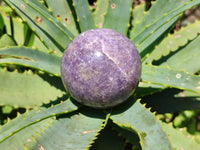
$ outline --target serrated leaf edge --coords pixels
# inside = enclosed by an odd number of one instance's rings
[[[178,45],[174,50],[174,46],[173,48],[169,48],[167,54],[165,50],[165,54],[162,54],[160,57],[156,58],[152,58],[152,61],[150,62],[154,61],[154,60],[158,60],[163,57],[168,55],[172,52],[175,52],[176,51],[181,47],[185,45],[190,41],[196,38],[200,33],[200,31],[196,31],[194,34],[187,38],[185,42],[180,44],[181,45]],[[181,30],[177,31],[176,30],[173,34],[169,33],[166,38],[170,36],[172,36],[176,37],[176,35],[177,35],[182,31],[190,28],[194,25],[198,24],[200,22],[197,20],[195,20],[195,22],[190,24],[186,26],[181,28]],[[144,63],[151,63],[149,62],[146,62],[145,59],[148,58],[148,55],[147,57],[143,59]],[[158,46],[160,45],[156,46],[155,45],[155,50]],[[164,38],[163,40],[165,40]],[[151,55],[150,53],[149,55]]]
[[[59,115],[65,114],[77,111],[79,107],[75,108],[72,110],[62,112],[56,113],[52,112],[52,114],[46,116],[31,122],[18,129],[16,129],[16,130],[12,132],[8,135],[5,137],[1,139],[0,138],[0,143],[2,142],[11,136],[25,128],[29,126],[39,122],[46,119],[53,117],[55,117]],[[52,107],[46,109],[42,108],[37,108],[30,111],[36,111],[38,113],[42,111],[42,110],[46,111],[44,110],[48,110],[54,107],[54,106],[50,106]],[[19,115],[14,119],[16,119],[23,115],[24,114],[21,114]],[[55,106],[62,105],[63,104],[62,102],[56,105]],[[65,100],[67,101],[71,100],[69,99]],[[5,126],[9,123],[7,123],[3,126]],[[12,120],[8,121],[11,122],[12,122]],[[25,117],[24,119],[26,119]]]
[[[106,116],[105,120],[103,120],[101,125],[99,129],[97,131],[94,137],[89,143],[89,144],[85,149],[85,150],[89,150],[93,143],[95,143],[95,140],[98,139],[98,135],[99,135],[101,130],[103,130],[106,126],[108,122],[108,121],[110,118],[111,113],[108,113]]]

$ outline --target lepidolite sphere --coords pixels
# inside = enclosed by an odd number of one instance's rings
[[[94,29],[86,31],[82,33],[75,38],[71,42],[66,49],[63,55],[61,65],[61,70],[62,80],[66,89],[71,95],[74,99],[83,104],[87,106],[98,108],[106,108],[115,106],[123,102],[133,93],[137,86],[140,78],[141,70],[141,62],[140,57],[135,47],[131,41],[126,37],[120,33],[114,30],[101,28],[103,29]]]

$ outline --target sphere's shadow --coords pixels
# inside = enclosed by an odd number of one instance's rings
[[[134,94],[130,96],[127,100],[120,104],[112,108],[112,112],[113,116],[114,114],[118,114],[122,113],[127,110],[131,107],[133,106],[137,99],[135,94]]]
[[[137,100],[135,95],[134,94],[130,96],[127,100],[120,104],[114,107],[110,108],[94,108],[86,106],[83,105],[75,100],[76,99],[71,98],[72,103],[78,107],[79,107],[79,113],[81,113],[89,117],[96,118],[105,118],[105,116],[110,113],[111,113],[111,115],[119,114],[122,113],[127,110],[131,107],[133,106],[136,101]]]

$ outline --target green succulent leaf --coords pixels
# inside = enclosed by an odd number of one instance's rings
[[[137,6],[133,9],[132,14],[133,18],[132,21],[132,25],[133,27],[137,26],[138,23],[142,20],[145,15],[145,4],[141,4]]]
[[[38,145],[38,143],[45,149],[65,149],[69,150],[80,149],[86,149],[88,146],[90,142],[94,137],[102,125],[103,119],[89,117],[82,114],[78,114],[70,117],[62,118],[57,119],[51,126],[52,127],[48,128],[37,140],[39,142],[30,147],[32,149],[37,149]]]
[[[69,99],[64,102],[60,104],[58,104],[52,107],[48,108],[43,107],[39,108],[37,108],[31,111],[21,115],[15,119],[8,122],[7,124],[0,128],[0,142],[2,142],[8,139],[23,129],[39,122],[48,118],[63,114],[67,114],[73,112],[79,108],[70,101]],[[3,145],[1,144],[0,144],[1,147]]]
[[[2,37],[1,35],[0,42],[0,48],[8,46],[16,46],[17,45],[16,41],[13,39],[14,38],[6,34],[5,33]]]
[[[106,127],[101,130],[95,140],[92,144],[90,148],[90,150],[108,150],[112,149],[119,150],[124,150],[125,148],[124,138],[121,136],[119,136],[119,133],[113,128],[112,124],[109,123],[111,122],[110,120]]]
[[[74,37],[68,29],[63,25],[55,18],[46,11],[48,10],[41,9],[41,7],[35,4],[31,1],[30,0],[26,0],[25,2],[22,0],[17,1],[9,0],[5,0],[6,3],[11,6],[11,8],[15,10],[23,19],[25,21],[29,24],[33,31],[34,31],[38,34],[41,41],[44,41],[47,46],[53,50],[56,50],[58,54],[62,55],[61,54],[72,39]]]
[[[11,150],[18,149],[23,150],[32,149],[28,147],[30,147],[37,142],[36,141],[36,140],[40,134],[41,134],[48,128],[49,128],[54,121],[56,119],[54,117],[50,118],[43,120],[36,124],[34,124],[25,128],[17,133],[18,134],[14,134],[10,137],[4,141],[2,142],[0,142],[0,149],[9,150],[13,149]],[[39,146],[41,149],[39,142],[36,149],[39,149]],[[16,124],[18,123],[17,121]],[[17,118],[16,120],[18,120]]]
[[[128,28],[130,25],[129,26],[130,12],[131,14],[133,0],[109,0],[109,3],[107,13],[106,11],[103,27],[106,28],[110,28],[118,31],[125,35],[127,35]]]
[[[60,78],[56,77],[54,77],[44,74],[36,74],[31,71],[30,70],[23,73],[18,73],[17,71],[11,72],[8,71],[4,69],[0,69],[0,92],[1,90],[0,99],[0,105],[7,105],[17,107],[22,107],[31,108],[35,106],[39,106],[50,101],[51,100],[57,100],[59,96],[60,97],[63,97],[64,94],[66,94]]]
[[[41,0],[42,1],[38,0],[33,1],[27,0],[25,0],[23,1],[27,3],[30,2],[35,5],[32,6],[37,6],[38,7],[42,10],[51,15],[52,15],[52,12],[48,9],[47,8],[45,5],[45,2],[47,1]],[[23,7],[23,6],[22,5],[22,7]]]
[[[147,54],[150,52],[147,48],[151,46],[151,44],[155,43],[155,41],[159,39],[166,31],[166,30],[170,29],[173,24],[174,24],[184,11],[200,3],[200,0],[191,0],[175,1],[167,0],[163,1],[161,0],[157,0],[151,8],[146,14],[142,21],[135,26],[132,31],[131,34],[131,39],[138,49],[140,53],[142,58]],[[169,6],[167,7],[162,7],[164,6]]]
[[[4,34],[5,26],[4,20],[1,14],[0,15],[0,37]]]
[[[5,126],[0,129],[0,134],[1,142],[0,147],[3,148],[11,149],[14,147],[20,149],[35,149],[41,148],[48,149],[67,149],[71,150],[76,149],[85,149],[94,137],[98,130],[102,128],[103,122],[105,118],[105,113],[100,113],[94,110],[91,110],[96,115],[92,116],[86,112],[85,108],[79,110],[79,113],[76,112],[77,108],[69,99],[67,101],[49,108],[40,108],[26,113],[11,121]],[[23,134],[27,134],[24,137]],[[19,121],[20,123],[15,124]]]
[[[173,149],[175,149],[196,150],[199,146],[200,148],[200,144],[197,144],[193,139],[191,135],[187,136],[186,136],[182,133],[180,132],[183,130],[178,131],[178,130],[173,128],[172,125],[168,124],[162,123],[163,130],[168,133],[167,134],[169,139],[172,144]]]
[[[34,43],[35,37],[34,33],[25,23],[24,28],[24,44],[23,45],[28,47],[32,47]]]
[[[195,23],[187,25],[188,26],[184,27],[179,31],[175,31],[175,33],[171,34],[170,34],[164,39],[163,40],[158,46],[156,46],[154,50],[148,57],[145,61],[146,63],[150,63],[154,60],[158,60],[162,57],[166,56],[172,52],[176,51],[183,48],[181,47],[183,46],[190,42],[190,40],[194,40],[198,35],[198,33],[200,33],[199,25],[200,27],[200,21],[196,21]],[[176,60],[180,60],[182,59],[178,59]],[[176,64],[175,62],[174,64]]]
[[[9,47],[5,48],[1,48],[0,51],[0,55],[4,55],[16,57],[18,58],[12,58],[0,59],[0,64],[17,64],[34,68],[44,71],[48,73],[55,74],[53,75],[59,76],[60,74],[60,66],[61,58],[52,54],[43,52],[36,49],[29,48],[25,47]]]
[[[134,129],[133,131],[133,127],[129,127],[125,125],[120,125],[116,123],[115,127],[114,125],[114,130],[118,131],[118,136],[121,136],[125,138],[125,143],[128,144],[128,143],[132,144],[132,149],[136,150],[138,149],[142,149],[142,147],[140,143],[141,139],[142,138],[137,135],[140,135],[139,131],[136,130],[138,129]]]
[[[142,82],[139,82],[139,84],[135,92],[137,97],[142,97],[148,95],[150,95],[157,92],[161,91],[166,88],[165,86],[161,85],[155,84],[144,82],[140,81]]]
[[[60,1],[54,0],[46,0],[48,6],[52,11],[53,16],[55,17],[65,26],[72,32],[74,36],[76,36],[80,33],[79,32],[77,28],[76,20],[75,20],[76,18],[74,16],[75,11],[72,7],[71,9],[72,3],[72,1],[71,0],[65,1],[67,0],[58,0]]]
[[[39,40],[29,26],[22,22],[21,18],[17,17],[13,17],[12,19],[13,21],[14,35],[13,40],[15,40],[17,45],[24,45],[30,47],[36,47],[45,52],[47,52],[50,50]],[[2,14],[5,24],[6,32],[9,36],[11,35],[10,22],[10,21],[6,15],[4,14]],[[7,7],[9,6],[5,6],[3,7]],[[31,37],[28,36],[31,35]]]
[[[188,91],[183,91],[178,89],[170,88],[171,89],[166,89],[160,92],[155,93],[152,95],[148,95],[144,97],[143,96],[142,102],[147,103],[147,107],[152,107],[152,110],[155,111],[160,114],[167,113],[175,113],[180,112],[186,110],[196,110],[200,108],[200,95],[197,93],[192,92]]]
[[[93,12],[93,16],[95,24],[98,28],[102,28],[103,27],[104,17],[107,10],[108,4],[109,4],[108,0],[98,0],[96,4],[96,8],[94,14]]]
[[[160,65],[164,66],[168,65],[169,66],[172,68],[177,69],[182,69],[186,71],[186,72],[195,73],[199,71],[200,69],[200,65],[199,61],[200,53],[199,47],[200,39],[200,35],[198,35],[195,39],[189,42],[185,46],[180,48],[178,53],[176,53],[167,59],[166,62],[165,62]]]
[[[24,42],[24,36],[21,36],[24,34],[22,34],[24,31],[24,24],[23,24],[21,19],[17,17],[12,16],[11,13],[12,15],[11,9],[10,11],[6,12],[10,14],[9,19],[8,16],[9,15],[5,14],[2,13],[3,20],[5,24],[5,27],[4,32],[10,36],[12,36],[13,39],[17,45],[20,45],[21,43],[21,46]],[[5,7],[9,7],[7,6],[2,6]]]
[[[95,25],[93,19],[92,14],[90,10],[89,5],[87,0],[74,0],[73,3],[73,7],[74,5],[77,15],[78,19],[77,22],[78,22],[80,26],[81,32],[91,29],[95,28]]]
[[[2,32],[5,25],[3,19],[2,15],[0,13],[0,31]]]
[[[169,13],[181,6],[185,3],[191,0],[185,0],[179,1],[175,0],[175,1],[168,0],[162,1],[163,0],[159,0],[153,3],[152,2],[152,6],[149,11],[146,12],[144,18],[137,24],[136,25],[133,29],[132,33],[135,33],[131,35],[131,39],[135,39],[138,35],[148,29],[146,28],[154,24],[160,20],[168,14],[166,13]],[[167,3],[169,7],[165,7],[166,5]],[[162,24],[157,24],[160,25]]]
[[[148,150],[154,149],[155,147],[160,150],[161,149],[171,149],[171,146],[168,140],[167,136],[163,130],[160,124],[154,115],[143,106],[139,103],[141,102],[136,101],[135,103],[124,112],[122,112],[118,114],[114,112],[112,113],[111,118],[112,120],[121,126],[123,125],[126,126],[130,127],[129,129],[133,128],[132,129],[133,131],[131,132],[135,132],[134,128],[135,129],[137,129],[139,136],[141,140],[141,147],[142,145],[143,149]]]
[[[180,89],[186,90],[198,93],[200,92],[200,76],[190,74],[183,71],[172,69],[168,67],[157,66],[149,65],[143,65],[143,73],[141,79],[142,77],[143,82],[158,84],[168,87],[174,87]]]

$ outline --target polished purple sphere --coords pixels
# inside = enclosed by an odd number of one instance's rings
[[[66,90],[70,93],[73,98],[84,105],[96,108],[106,108],[115,106],[125,101],[134,91],[138,85],[141,73],[141,62],[140,57],[135,47],[131,41],[126,37],[120,33],[114,30],[101,28],[103,29],[94,29],[86,31],[82,33],[75,38],[71,42],[66,49],[63,55],[61,65],[61,70],[62,80]]]

